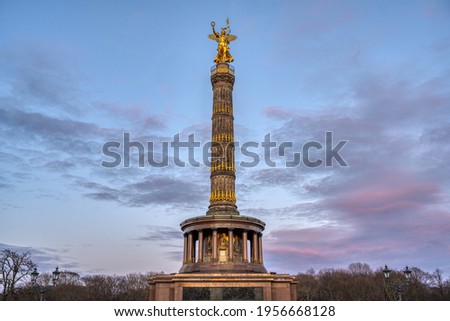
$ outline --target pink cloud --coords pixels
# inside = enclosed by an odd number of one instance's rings
[[[339,199],[331,202],[329,207],[337,209],[345,213],[356,214],[366,214],[401,213],[407,210],[420,210],[427,206],[435,203],[440,199],[441,193],[439,185],[427,181],[423,181],[419,178],[400,171],[391,171],[381,172],[377,171],[367,178],[366,186],[360,181],[352,187],[350,182],[346,188],[347,192],[340,196]]]
[[[321,257],[325,256],[326,252],[325,254],[321,249],[301,247],[303,248],[292,246],[270,244],[270,243],[265,247],[265,249],[268,253],[272,253],[273,252],[278,254],[291,255],[302,256],[302,257],[306,256],[315,257]]]
[[[267,117],[279,120],[286,120],[291,119],[294,112],[293,110],[290,110],[286,108],[277,107],[275,106],[271,106],[273,107],[268,107],[263,110],[263,112]]]
[[[159,115],[155,115],[148,112],[151,108],[148,102],[143,101],[141,102],[137,102],[127,105],[123,105],[116,103],[101,103],[97,105],[98,109],[103,111],[112,116],[122,119],[130,121],[136,124],[140,124],[144,128],[158,129],[162,129],[166,126],[163,121],[163,116]]]
[[[264,255],[268,268],[277,270],[304,271],[310,268],[320,269],[329,267],[346,266],[353,262],[369,263],[373,267],[378,267],[388,262],[392,262],[393,257],[401,257],[411,249],[417,248],[416,244],[417,240],[407,237],[403,237],[401,232],[396,234],[382,229],[374,229],[369,226],[357,228],[336,228],[329,226],[323,226],[314,228],[279,230],[274,230],[267,234],[264,241]]]

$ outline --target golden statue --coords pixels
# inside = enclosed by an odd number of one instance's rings
[[[230,34],[229,19],[226,20],[227,25],[225,28],[221,28],[221,33],[216,32],[215,28],[215,21],[211,22],[213,33],[208,35],[209,38],[218,42],[218,47],[217,49],[218,53],[214,60],[215,63],[229,62],[233,62],[234,60],[229,51],[229,47],[228,46],[230,42],[236,40],[237,36]]]

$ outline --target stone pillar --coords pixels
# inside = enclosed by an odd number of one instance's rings
[[[187,259],[188,255],[187,253],[188,247],[187,234],[184,234],[184,243],[183,260],[183,264],[187,263]]]
[[[246,263],[248,262],[247,239],[247,231],[243,231],[242,234],[243,254],[243,262]]]
[[[263,287],[263,300],[266,301],[271,301],[272,299],[272,290],[271,286],[267,286]]]
[[[259,234],[259,238],[258,236],[259,242],[258,246],[259,250],[259,261],[262,265],[263,261],[263,255],[262,238],[262,234]]]
[[[193,259],[192,261],[193,255],[193,236],[191,231],[188,235],[188,263],[193,263]]]
[[[198,253],[197,258],[198,256],[198,262],[203,262],[203,232],[204,231],[200,230],[198,232],[198,243],[199,241],[198,249]]]
[[[217,239],[217,229],[213,229],[212,233],[212,237],[213,245],[212,243],[213,249],[213,262],[217,262],[218,258]]]
[[[252,243],[252,261],[253,263],[257,263],[258,261],[258,236],[256,232],[253,232]]]
[[[229,229],[228,232],[228,236],[229,240],[228,245],[228,252],[229,256],[228,260],[231,261],[233,261],[233,229]]]
[[[150,284],[149,287],[149,300],[151,301],[155,301],[156,290],[155,289],[155,284]]]
[[[197,241],[193,234],[192,251],[192,255],[191,262],[194,263],[195,263],[197,255],[196,250],[196,241]]]
[[[174,293],[173,300],[176,301],[182,301],[183,299],[183,287],[178,284],[175,284],[174,287]]]

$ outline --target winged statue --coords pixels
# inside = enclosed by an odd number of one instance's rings
[[[229,51],[229,43],[237,39],[237,36],[231,34],[229,23],[229,19],[226,20],[227,25],[225,28],[221,28],[221,33],[216,32],[215,27],[215,21],[211,22],[213,34],[209,34],[208,36],[211,40],[215,40],[218,44],[218,48],[217,49],[218,53],[214,60],[215,63],[227,62],[233,62],[234,60]]]

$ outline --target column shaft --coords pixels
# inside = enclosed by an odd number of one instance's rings
[[[257,235],[254,231],[252,237],[252,262],[255,263],[257,262],[258,250],[258,244]]]
[[[259,263],[263,264],[263,255],[262,238],[262,234],[260,234],[258,238],[259,240],[258,249],[259,247]]]
[[[213,262],[217,262],[217,244],[217,231],[215,228],[212,233],[213,245]]]
[[[193,236],[191,231],[188,235],[188,263],[192,263],[193,253]]]
[[[183,260],[183,264],[187,263],[187,257],[188,257],[187,253],[188,247],[187,234],[184,234],[184,243]]]
[[[243,231],[242,234],[242,239],[243,249],[242,247],[243,253],[243,262],[246,263],[248,262],[247,244],[247,231]]]
[[[234,69],[226,63],[219,63],[211,74],[211,82],[213,90],[212,126],[211,171],[210,179],[211,181],[210,204],[207,214],[224,214],[239,215],[236,204],[235,181],[234,133],[232,92],[235,78],[234,75]]]
[[[203,231],[201,230],[199,231],[198,232],[198,241],[199,243],[198,248],[198,252],[197,256],[198,258],[198,262],[203,262]]]
[[[233,229],[229,229],[228,231],[228,235],[229,241],[228,247],[229,261],[233,261]]]

